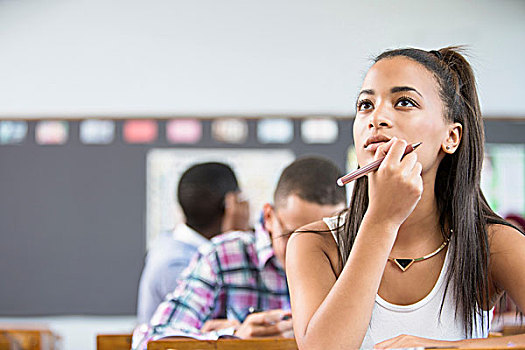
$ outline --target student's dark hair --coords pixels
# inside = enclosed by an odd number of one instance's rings
[[[177,195],[178,201],[186,218],[186,223],[197,231],[200,231],[207,228],[219,219],[224,215],[224,202],[226,193],[238,190],[238,185],[236,177],[233,171],[228,165],[216,162],[208,162],[194,165],[185,171],[180,179],[177,190]]]
[[[287,197],[294,194],[306,201],[322,205],[334,205],[342,203],[346,203],[346,191],[344,187],[337,186],[336,181],[343,174],[335,163],[328,159],[315,156],[310,156],[298,159],[285,168],[280,177],[274,193],[274,202],[276,206],[280,206]]]
[[[444,106],[444,117],[447,121],[460,123],[462,127],[462,137],[458,149],[452,154],[446,154],[438,168],[435,183],[435,194],[439,215],[439,222],[444,238],[450,238],[449,253],[451,258],[447,278],[445,293],[451,289],[456,303],[456,317],[460,317],[464,321],[466,335],[470,334],[476,326],[477,318],[477,311],[481,308],[488,310],[489,297],[488,266],[490,256],[487,229],[487,224],[507,224],[503,219],[493,212],[485,199],[480,187],[480,179],[484,150],[484,131],[474,76],[471,66],[459,52],[459,47],[448,47],[435,51],[427,51],[410,48],[387,51],[376,57],[375,62],[401,56],[412,60],[420,64],[433,74],[439,86],[439,93]],[[367,177],[362,177],[356,181],[343,231],[339,230],[340,253],[343,265],[346,263],[368,205],[368,184]],[[488,324],[481,327],[488,328]]]

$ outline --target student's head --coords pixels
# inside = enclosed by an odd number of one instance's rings
[[[403,49],[388,51],[379,55],[365,77],[357,103],[356,120],[354,126],[354,137],[357,155],[361,165],[373,159],[373,152],[367,151],[364,147],[369,136],[377,134],[390,138],[394,136],[406,139],[409,143],[424,142],[418,149],[418,159],[422,164],[426,179],[435,177],[439,170],[439,180],[448,180],[449,184],[439,183],[444,186],[450,186],[456,181],[455,176],[459,176],[462,184],[455,190],[473,192],[479,182],[483,157],[483,126],[473,72],[468,62],[453,48],[445,48],[438,51],[427,51],[415,49]]]
[[[336,181],[341,175],[340,169],[330,160],[318,157],[307,157],[298,159],[285,168],[281,175],[274,193],[274,205],[264,204],[264,223],[272,238],[272,242],[276,257],[284,268],[285,250],[289,235],[297,229],[309,223],[320,220],[324,217],[332,216],[345,207],[346,199],[345,189],[337,186]]]
[[[177,195],[178,201],[186,218],[186,224],[198,232],[209,237],[220,233],[222,220],[224,215],[225,205],[225,197],[228,192],[238,191],[238,184],[235,174],[229,166],[218,162],[211,162],[193,165],[182,174],[177,189]]]
[[[412,48],[387,51],[378,56],[366,75],[356,105],[356,117],[354,125],[354,138],[356,145],[356,153],[361,167],[374,158],[373,147],[367,147],[371,136],[380,136],[379,140],[386,140],[395,136],[404,139],[409,143],[424,142],[417,150],[418,161],[423,165],[422,173],[425,190],[434,192],[440,216],[440,225],[456,229],[466,222],[474,223],[480,207],[486,204],[480,189],[480,177],[483,159],[484,139],[483,125],[473,71],[466,59],[459,53],[457,48],[450,47],[434,51],[426,51]],[[366,177],[356,183],[356,194],[359,193],[363,203],[366,196]],[[458,209],[472,216],[467,218],[458,211],[456,219],[452,216]]]
[[[395,136],[404,139],[409,143],[424,142],[416,151],[423,168],[422,172],[424,191],[434,195],[437,211],[438,224],[445,238],[450,238],[449,253],[452,258],[447,283],[453,281],[453,294],[458,306],[458,314],[464,317],[467,333],[473,325],[473,310],[487,300],[484,296],[487,292],[488,246],[486,223],[505,223],[489,207],[480,189],[480,177],[483,158],[484,140],[483,125],[473,72],[469,64],[456,48],[449,47],[434,51],[426,51],[412,48],[386,51],[377,57],[366,75],[358,98],[354,130],[354,138],[358,162],[362,166],[372,160],[375,155],[367,145],[371,141],[385,141]],[[341,258],[345,263],[368,204],[368,177],[362,177],[356,181],[344,234],[339,240],[346,242],[347,249]],[[380,135],[375,139],[369,137]]]

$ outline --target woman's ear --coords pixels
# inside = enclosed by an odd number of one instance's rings
[[[448,154],[452,154],[456,151],[459,146],[462,136],[462,124],[458,123],[454,123],[449,126],[447,138],[443,141],[442,146],[443,151]]]

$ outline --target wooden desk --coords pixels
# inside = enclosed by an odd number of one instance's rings
[[[298,350],[295,339],[283,339],[277,338],[265,339],[267,338],[245,340],[227,339],[223,339],[216,341],[201,341],[189,339],[163,339],[148,343],[147,350]],[[480,346],[469,348],[469,350],[505,350],[503,349],[521,350],[525,350],[525,344],[516,344],[513,346],[496,346],[487,344],[486,346]],[[440,348],[440,350],[465,350],[468,348]]]
[[[504,326],[501,331],[502,335],[505,336],[521,334],[525,334],[525,323],[524,325],[508,326]]]
[[[45,326],[40,325],[10,324],[0,324],[0,350],[9,350],[13,349],[28,350],[54,350],[58,348],[59,336],[55,334]]]
[[[98,334],[97,337],[97,350],[130,350],[131,346],[132,334]]]
[[[217,341],[199,341],[188,339],[163,339],[148,343],[147,350],[298,350],[297,345],[294,339],[270,338],[262,338],[258,339],[243,340],[233,339],[221,339]]]
[[[217,350],[217,341],[212,341],[185,339],[161,339],[153,342],[149,342],[147,348],[149,350]]]

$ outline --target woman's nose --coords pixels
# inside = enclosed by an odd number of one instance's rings
[[[368,127],[371,129],[372,128],[380,129],[378,128],[389,128],[392,126],[392,122],[390,118],[388,116],[384,108],[376,108],[370,115],[369,123]]]

